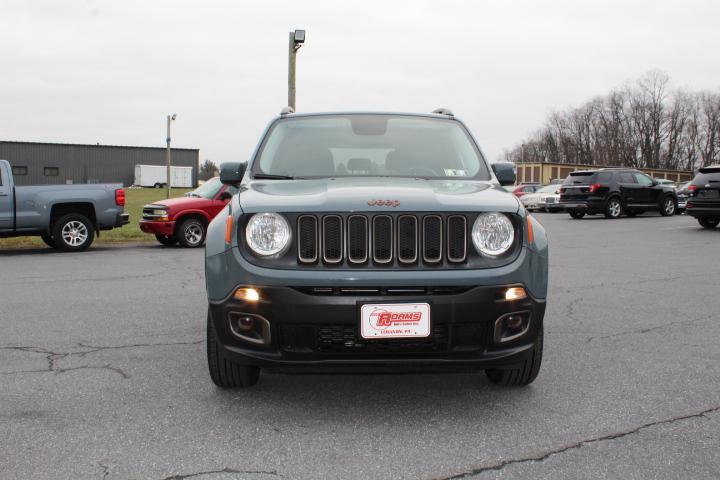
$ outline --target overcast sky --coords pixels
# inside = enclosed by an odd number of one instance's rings
[[[540,125],[551,111],[578,105],[654,68],[669,73],[673,86],[695,89],[720,89],[720,1],[635,1],[390,1],[208,1],[2,0],[0,7],[0,140],[164,146],[166,113],[178,113],[173,132],[173,146],[201,149],[201,158],[218,162],[248,159],[265,125],[287,102],[287,31],[297,28],[307,29],[307,43],[298,53],[297,105],[299,111],[376,110],[427,112],[444,105],[466,121],[491,161]]]

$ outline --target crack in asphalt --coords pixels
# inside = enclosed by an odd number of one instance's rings
[[[677,325],[685,325],[697,323],[715,318],[715,315],[708,315],[691,320],[685,320],[675,321],[660,325],[633,330],[600,336],[595,335],[588,338],[584,344],[588,344],[595,340],[602,340],[622,336],[649,333],[653,331]]]
[[[643,424],[632,429],[583,440],[573,444],[559,447],[555,449],[546,451],[533,456],[515,459],[505,460],[497,463],[475,468],[461,473],[445,477],[438,477],[432,480],[455,480],[469,478],[477,476],[489,471],[499,471],[510,465],[525,463],[539,463],[543,462],[551,457],[573,450],[582,448],[583,446],[595,443],[614,440],[638,433],[643,430],[651,427],[673,423],[693,418],[706,418],[707,414],[720,412],[720,406],[704,410],[699,412]]]
[[[0,350],[11,350],[45,355],[47,365],[46,369],[12,371],[6,372],[2,372],[3,375],[12,375],[28,373],[52,373],[59,374],[71,371],[85,369],[102,369],[112,371],[120,375],[125,379],[131,378],[123,369],[113,366],[109,363],[101,366],[93,366],[89,365],[65,368],[61,368],[56,365],[57,361],[71,357],[78,357],[82,358],[89,354],[106,350],[160,346],[195,345],[205,342],[203,340],[180,342],[150,343],[144,343],[113,346],[100,346],[78,343],[79,347],[85,349],[84,351],[66,352],[56,352],[39,347],[31,346],[10,346],[0,347]]]
[[[109,467],[101,463],[98,463],[98,465],[102,468],[103,472],[103,476],[102,478],[104,479],[108,477],[110,472],[109,469]]]
[[[576,304],[580,302],[582,298],[575,298],[566,304],[565,310],[566,317],[569,319],[574,319],[575,312],[575,308]]]
[[[277,471],[247,470],[238,470],[226,467],[220,470],[215,470],[203,471],[187,474],[175,475],[163,478],[162,480],[182,480],[194,477],[223,473],[244,474],[251,475],[263,475],[274,476],[282,478],[282,476]]]
[[[195,340],[197,341],[177,342],[144,343],[114,346],[100,346],[81,343],[77,343],[78,347],[89,349],[85,351],[72,353],[69,355],[85,356],[85,355],[99,351],[117,349],[163,346],[192,345],[200,344],[205,342],[205,340]]]

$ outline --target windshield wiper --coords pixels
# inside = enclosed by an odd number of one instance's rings
[[[253,175],[254,180],[255,179],[286,179],[288,180],[295,179],[295,177],[286,175],[267,174],[265,173],[257,173]]]

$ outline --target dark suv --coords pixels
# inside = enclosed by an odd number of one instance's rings
[[[702,227],[711,229],[716,227],[720,222],[720,165],[712,166],[701,168],[696,176],[688,187],[689,195],[686,209],[686,213],[696,218]]]
[[[624,213],[630,217],[650,210],[659,211],[662,216],[670,216],[676,213],[678,202],[677,196],[673,187],[660,184],[647,175],[637,170],[620,168],[603,169],[573,172],[565,180],[561,188],[560,204],[573,218],[580,219],[586,214],[602,213],[608,218],[617,218]]]

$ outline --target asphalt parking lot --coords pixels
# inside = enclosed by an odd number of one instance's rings
[[[551,237],[551,265],[544,362],[538,380],[527,389],[493,387],[481,373],[445,375],[286,376],[265,374],[254,389],[231,392],[219,391],[209,382],[204,349],[205,313],[203,252],[147,244],[94,247],[87,253],[61,254],[49,249],[0,251],[0,476],[4,479],[295,479],[624,478],[718,478],[720,474],[720,273],[716,265],[720,249],[720,230],[702,230],[692,218],[650,215],[609,221],[596,216],[574,221],[564,214],[537,214]]]

